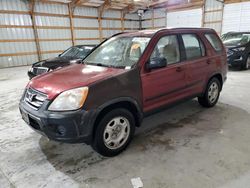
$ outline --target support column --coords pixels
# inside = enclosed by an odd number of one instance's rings
[[[34,35],[36,47],[38,59],[40,62],[42,59],[41,52],[40,43],[38,35],[36,23],[35,18],[34,12],[35,4],[35,0],[31,0],[29,5],[30,7],[29,6],[30,10],[30,14],[32,23],[32,27]]]
[[[102,22],[102,16],[104,9],[104,5],[98,8],[98,23],[99,37],[100,42],[102,42],[103,38]]]
[[[69,2],[68,7],[69,15],[70,23],[71,37],[73,47],[75,44],[75,39],[74,26],[74,22],[73,18],[74,10],[70,3]]]
[[[154,29],[155,28],[154,23],[154,9],[152,9],[152,19],[151,17],[152,23],[152,29]]]

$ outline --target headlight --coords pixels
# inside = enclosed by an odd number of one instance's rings
[[[87,97],[88,93],[88,87],[80,87],[82,88],[78,88],[65,91],[55,98],[54,100],[49,107],[48,110],[53,111],[65,111],[76,110],[82,107]]]

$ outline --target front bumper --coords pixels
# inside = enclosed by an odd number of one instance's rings
[[[234,53],[229,55],[228,53],[227,59],[228,65],[231,67],[240,67],[245,63],[246,59],[245,55],[243,54],[245,53],[239,52],[234,52]]]
[[[41,134],[49,138],[49,139],[61,142],[74,143],[81,143],[83,142],[89,144],[92,140],[92,134],[94,125],[94,121],[97,114],[95,110],[90,111],[86,111],[82,109],[74,111],[62,112],[53,112],[46,110],[51,101],[46,100],[40,109],[36,110],[31,107],[25,102],[21,99],[19,106],[20,112],[24,120],[32,129]]]

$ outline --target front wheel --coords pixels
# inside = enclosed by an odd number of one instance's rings
[[[93,143],[92,144],[93,148],[99,153],[104,156],[111,157],[117,155],[126,149],[132,139],[133,136],[135,131],[135,121],[133,115],[129,111],[125,109],[119,108],[120,109],[115,109],[107,113],[101,120],[97,126]]]
[[[211,79],[208,84],[205,92],[202,97],[198,97],[198,101],[201,106],[206,107],[213,107],[217,102],[218,101],[221,89],[221,85],[219,80],[215,77]]]
[[[245,64],[244,62],[241,68],[243,70],[248,70],[250,65],[250,53],[247,58]]]

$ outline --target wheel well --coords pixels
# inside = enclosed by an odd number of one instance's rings
[[[215,74],[215,75],[211,77],[209,81],[213,78],[217,78],[219,81],[221,85],[221,88],[220,88],[222,91],[223,81],[221,74]]]
[[[122,108],[126,109],[131,112],[134,117],[135,121],[135,122],[136,127],[139,127],[141,123],[142,118],[139,111],[136,106],[136,105],[131,102],[127,101],[122,101],[110,105],[101,110],[97,116],[95,120],[93,132],[94,133],[96,128],[98,124],[101,120],[103,116],[112,110],[116,109],[117,108]]]

